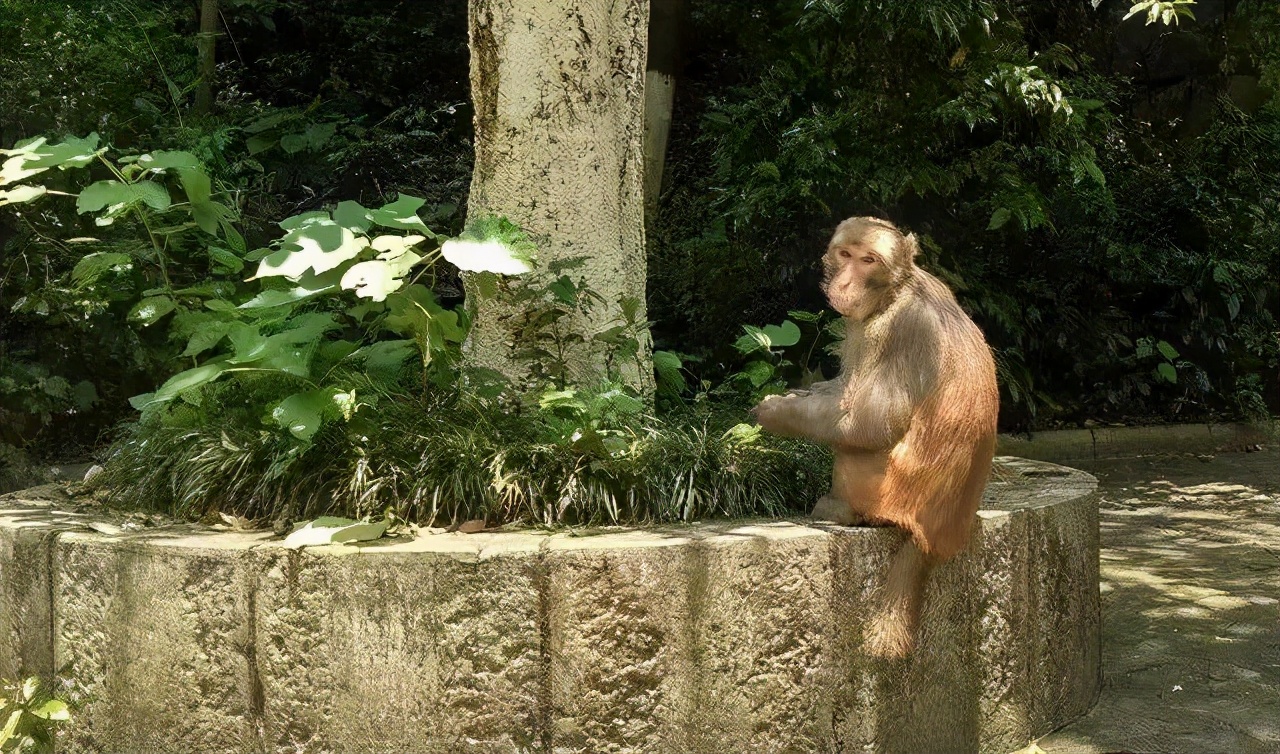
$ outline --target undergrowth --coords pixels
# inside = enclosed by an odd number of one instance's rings
[[[209,396],[220,408],[215,414],[182,404],[133,425],[94,484],[108,502],[136,507],[141,503],[186,519],[218,512],[259,520],[301,520],[323,515],[379,518],[388,510],[402,519],[426,525],[485,519],[489,524],[558,525],[678,522],[713,517],[778,516],[804,511],[829,483],[830,457],[825,450],[797,441],[762,435],[759,428],[738,424],[742,413],[692,407],[662,416],[625,413],[591,428],[551,406],[514,406],[460,392],[445,395],[389,391],[366,395],[351,421],[326,423],[307,445],[266,427],[256,412],[235,410],[230,396]]]

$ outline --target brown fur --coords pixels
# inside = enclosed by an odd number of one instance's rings
[[[869,647],[880,655],[901,656],[911,650],[923,592],[931,567],[954,556],[966,546],[994,456],[998,397],[993,359],[981,333],[942,282],[914,265],[917,242],[884,220],[851,217],[838,227],[824,258],[824,289],[831,305],[847,319],[840,377],[808,391],[768,398],[754,409],[765,430],[831,445],[835,455],[832,493],[818,503],[815,513],[846,523],[890,524],[911,535],[892,565],[880,613],[868,634]]]

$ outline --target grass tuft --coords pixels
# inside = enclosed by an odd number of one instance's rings
[[[829,484],[830,454],[810,444],[761,434],[757,429],[738,425],[742,414],[704,409],[660,418],[644,415],[575,430],[560,418],[534,407],[515,412],[477,398],[436,398],[368,389],[360,396],[365,405],[348,421],[328,421],[308,444],[267,429],[249,407],[263,403],[242,391],[206,397],[218,410],[179,405],[132,425],[93,484],[108,503],[156,509],[186,519],[219,512],[255,519],[307,519],[322,515],[379,516],[388,509],[403,519],[430,526],[481,518],[490,524],[563,525],[683,522],[715,517],[785,516],[807,511]],[[236,410],[237,397],[247,410]]]

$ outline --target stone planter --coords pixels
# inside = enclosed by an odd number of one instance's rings
[[[61,750],[105,752],[805,752],[1008,752],[1086,712],[1100,682],[1097,496],[1092,476],[1052,464],[1001,458],[969,550],[933,575],[918,649],[908,661],[872,661],[860,649],[870,598],[902,536],[893,531],[789,521],[720,522],[639,530],[454,534],[294,551],[267,535],[219,533],[188,526],[110,536],[86,528],[87,519],[23,499],[0,501],[0,675],[59,672],[90,694]]]

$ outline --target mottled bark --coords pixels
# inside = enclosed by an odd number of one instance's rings
[[[216,73],[216,40],[219,9],[217,0],[202,0],[200,20],[200,29],[197,39],[200,78],[196,88],[195,99],[195,113],[200,114],[207,114],[211,111],[214,98],[213,86]]]
[[[607,301],[589,321],[571,323],[589,342],[574,349],[570,363],[573,382],[585,385],[604,376],[607,351],[589,338],[617,323],[620,313],[618,298],[628,296],[645,301],[645,273],[643,134],[648,0],[471,0],[470,9],[471,82],[475,111],[475,165],[468,210],[470,216],[492,214],[506,217],[523,227],[538,244],[539,276],[556,260],[585,256],[586,266],[569,274],[580,276]],[[477,308],[477,320],[466,349],[469,362],[521,379],[528,369],[513,357],[517,347],[513,333],[520,314],[512,305],[478,298],[473,280],[468,291]],[[639,366],[624,368],[625,381],[646,390],[651,381],[646,332]]]
[[[682,48],[682,36],[686,9],[684,0],[651,0],[650,26],[648,32],[648,62],[646,74],[644,151],[645,155],[645,207],[647,227],[651,227],[656,215],[663,182],[665,160],[671,123],[676,80]]]

